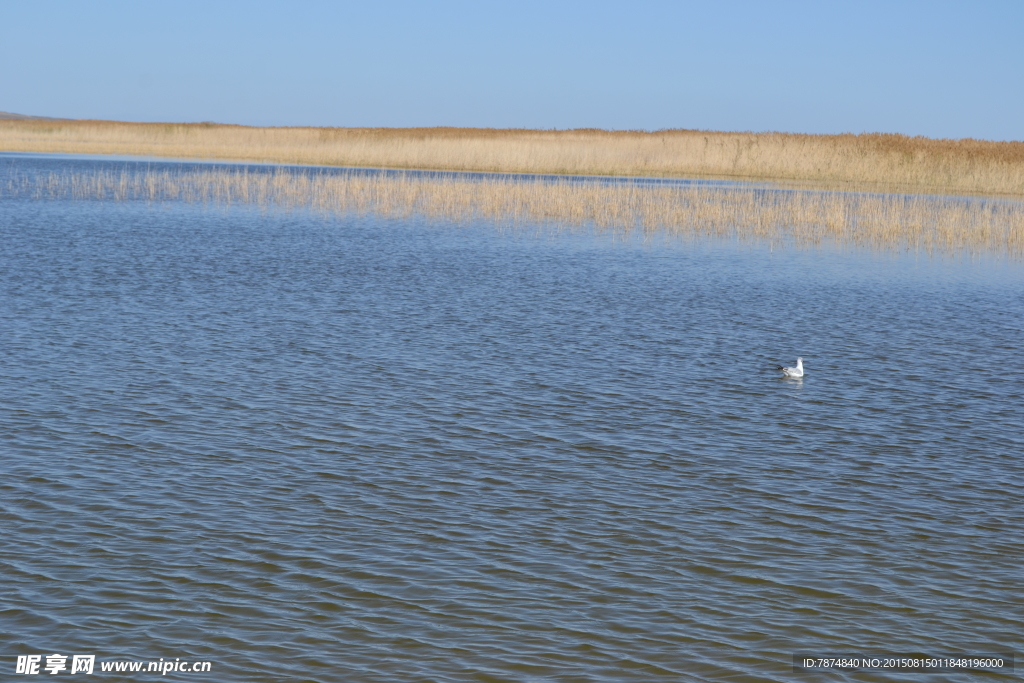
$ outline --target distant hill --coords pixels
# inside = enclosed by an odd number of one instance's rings
[[[14,113],[0,111],[0,119],[38,120],[62,120],[54,117],[36,116],[26,115]]]

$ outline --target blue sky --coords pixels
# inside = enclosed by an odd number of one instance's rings
[[[263,125],[372,126],[438,126],[649,129],[676,128],[826,133],[879,131],[929,136],[1024,140],[1024,2],[557,2],[363,2],[105,1],[0,0],[0,110],[48,116],[148,121],[211,121]]]

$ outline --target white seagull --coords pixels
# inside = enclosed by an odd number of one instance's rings
[[[779,366],[778,369],[783,372],[785,377],[790,378],[802,378],[804,374],[804,370],[802,362],[802,357],[797,359],[796,367],[785,367]]]

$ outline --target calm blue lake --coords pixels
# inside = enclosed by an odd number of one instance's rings
[[[792,681],[795,654],[1021,652],[1024,627],[1024,264],[1006,260],[614,238],[607,235],[276,211],[170,203],[48,200],[4,196],[0,177],[0,633],[5,681],[20,655],[93,654],[100,660],[200,660],[212,662],[211,674],[167,673],[167,679],[233,681]],[[37,158],[0,163],[0,172],[63,170],[68,160]],[[775,368],[799,357],[808,371],[803,381],[781,379]],[[890,680],[879,674],[835,673],[806,680]]]

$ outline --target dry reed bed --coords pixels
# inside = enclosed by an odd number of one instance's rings
[[[828,189],[873,189],[887,191],[1024,196],[1024,142],[998,142],[974,140],[939,140],[892,135],[804,135],[773,133],[732,133],[674,130],[652,132],[587,130],[553,131],[438,128],[413,129],[321,128],[263,128],[214,124],[160,124],[95,121],[4,120],[0,122],[0,150],[17,151],[135,155],[380,168],[661,177],[734,178],[782,181]]]
[[[666,186],[574,180],[525,181],[497,176],[480,178],[436,177],[421,174],[371,175],[352,173],[306,173],[280,169],[270,172],[212,169],[177,172],[143,171],[68,172],[11,178],[3,190],[11,197],[176,201],[224,205],[240,204],[310,210],[327,214],[374,214],[389,217],[420,216],[458,222],[488,221],[503,225],[544,225],[557,228],[590,228],[624,235],[692,237],[709,236],[780,243],[848,245],[887,249],[950,253],[993,253],[1024,257],[1024,203],[1007,200],[762,189],[747,187]]]

